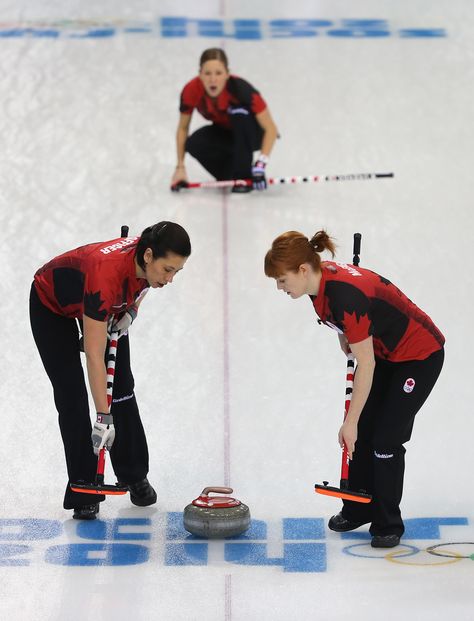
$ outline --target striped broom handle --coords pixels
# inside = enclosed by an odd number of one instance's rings
[[[353,389],[355,365],[355,359],[353,354],[349,352],[347,359],[346,379],[345,398],[344,420],[345,420],[351,403]],[[340,489],[348,489],[349,467],[349,456],[346,444],[344,443],[342,459]]]
[[[345,420],[349,409],[352,397],[354,380],[355,366],[355,359],[353,354],[349,352],[347,359],[346,382],[344,420]],[[349,489],[349,456],[346,444],[344,443],[342,459],[340,489]],[[359,264],[360,260],[361,236],[361,233],[354,233],[353,238],[353,259],[352,263],[356,268]]]
[[[394,178],[394,172],[387,173],[358,173],[331,175],[289,176],[291,177],[275,177],[267,179],[267,185],[311,183],[334,181],[371,180],[371,179]],[[239,186],[252,186],[252,179],[232,179],[228,180],[203,182],[182,182],[182,185],[177,184],[176,189],[197,188],[221,188]]]

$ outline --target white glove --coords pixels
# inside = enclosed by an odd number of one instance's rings
[[[131,325],[136,318],[138,313],[138,307],[135,305],[133,305],[124,312],[124,313],[117,317],[113,317],[109,325],[109,335],[114,332],[118,332],[118,338],[126,334]]]
[[[113,416],[110,414],[106,414],[98,412],[96,421],[94,424],[91,437],[94,453],[98,456],[100,451],[104,446],[109,450],[111,449],[115,438],[115,430],[113,422]]]

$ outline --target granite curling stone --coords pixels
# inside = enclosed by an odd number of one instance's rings
[[[233,492],[233,488],[223,487],[206,487],[198,498],[185,507],[183,516],[184,528],[193,535],[206,538],[223,538],[235,536],[244,532],[250,527],[250,508],[237,499],[226,496],[209,496],[209,493],[229,494]]]

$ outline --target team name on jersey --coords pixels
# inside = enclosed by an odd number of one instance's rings
[[[360,272],[356,270],[356,268],[350,265],[340,262],[336,262],[336,265],[341,268],[346,270],[352,275],[357,277],[358,276],[363,276]]]
[[[100,251],[104,254],[108,254],[115,251],[133,244],[139,239],[138,237],[134,237],[132,238],[126,238],[121,241],[111,245],[105,247],[100,249]]]

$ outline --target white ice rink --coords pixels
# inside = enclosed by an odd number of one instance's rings
[[[1,281],[0,620],[29,621],[277,621],[474,620],[473,411],[473,148],[474,8],[471,0],[295,0],[291,2],[219,0],[186,1],[154,0],[0,0],[0,131]],[[27,313],[30,282],[36,269],[55,255],[85,243],[117,237],[123,223],[136,235],[146,226],[166,218],[181,223],[190,233],[194,253],[171,287],[149,294],[132,329],[131,344],[137,397],[150,448],[150,480],[158,492],[158,505],[144,510],[133,506],[127,497],[110,498],[101,506],[100,521],[79,524],[62,507],[66,469],[51,389],[33,343]],[[339,501],[314,494],[314,483],[327,479],[338,486],[341,461],[336,437],[343,413],[345,361],[333,332],[318,325],[309,300],[290,301],[263,275],[263,257],[275,235],[293,228],[309,235],[324,226],[337,239],[339,260],[351,261],[353,232],[362,232],[361,263],[393,280],[430,315],[446,336],[446,363],[438,383],[418,417],[408,450],[403,510],[407,531],[401,546],[390,551],[373,551],[365,529],[342,536],[327,530],[327,518],[340,510]],[[268,167],[270,176],[394,172],[394,179],[330,182],[269,188],[264,194],[230,195],[220,190],[192,190],[173,195],[168,189],[175,162],[174,140],[180,89],[195,74],[201,51],[215,45],[225,46],[233,71],[259,87],[282,133]],[[235,540],[207,542],[189,537],[181,527],[181,511],[206,485],[230,485],[251,510],[253,522],[249,533]],[[209,176],[188,157],[188,173],[193,180],[209,180]],[[437,557],[425,549],[440,544]]]

